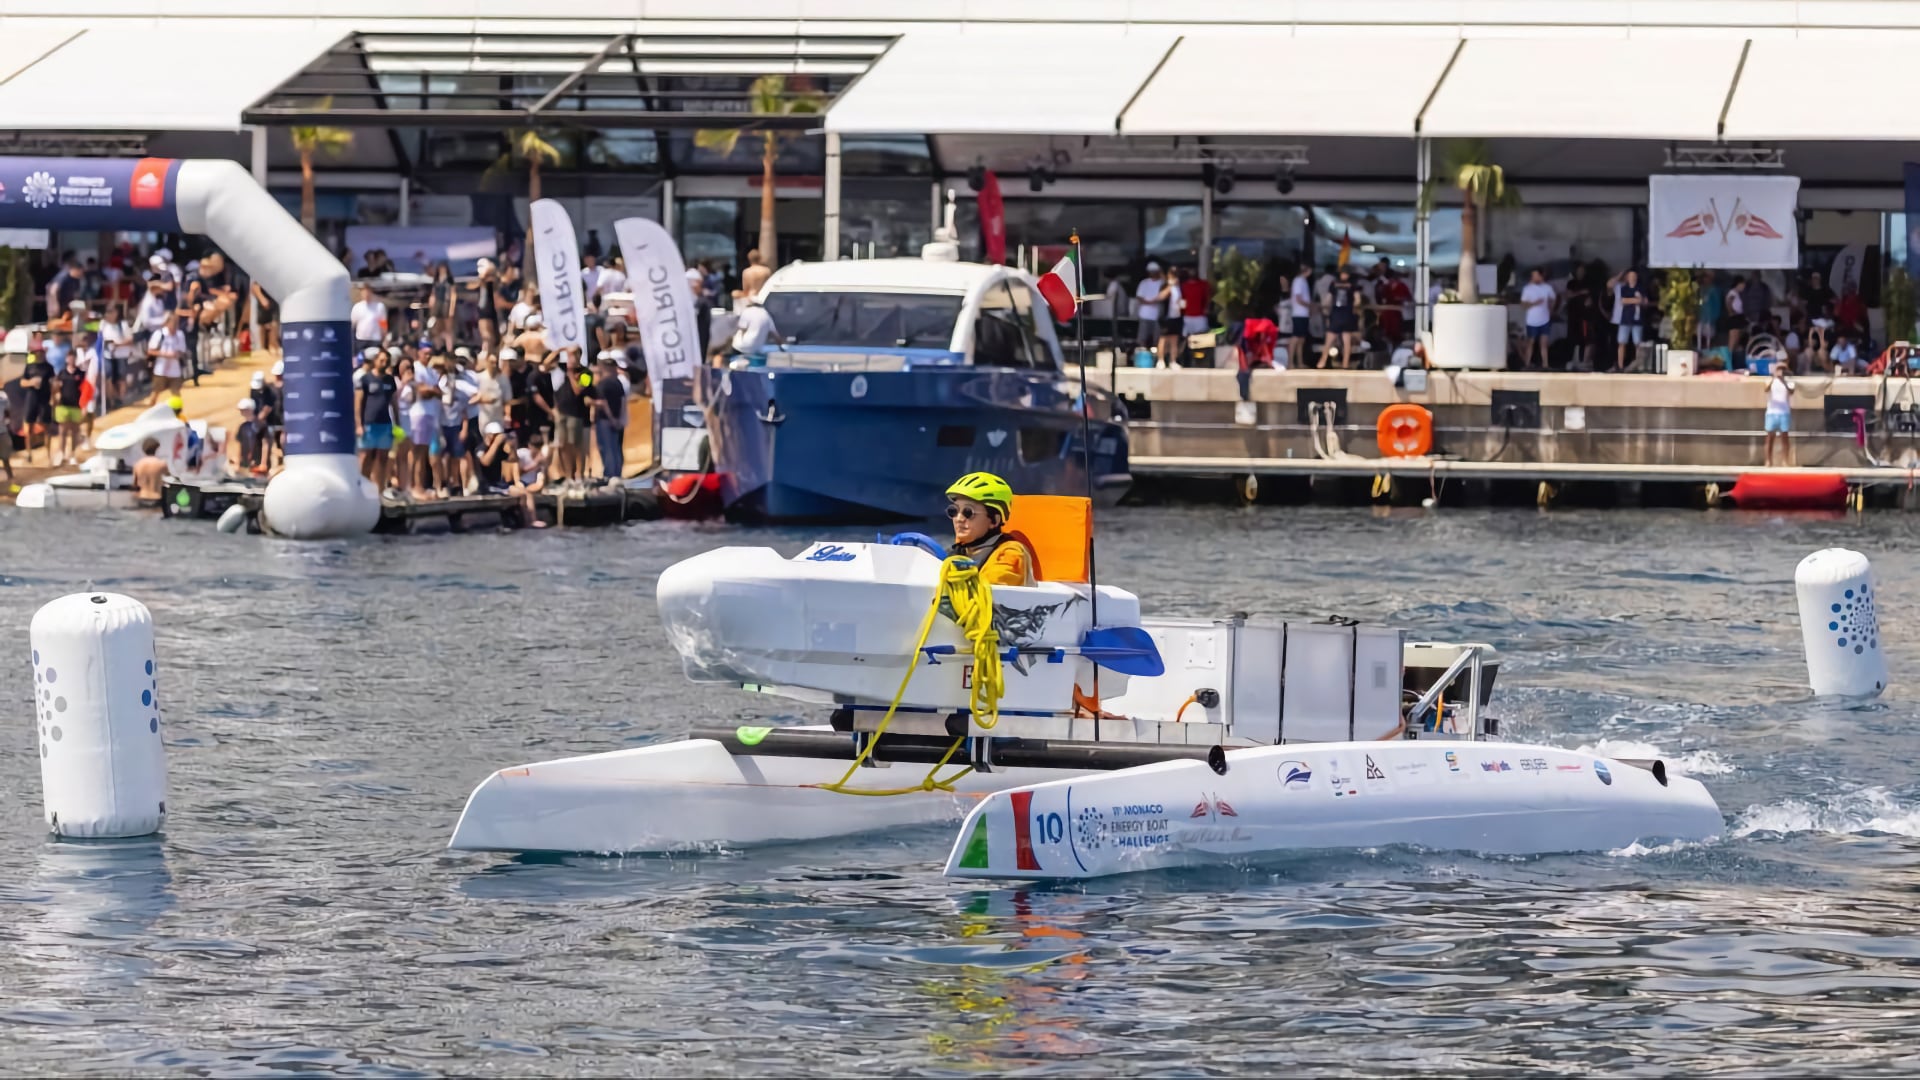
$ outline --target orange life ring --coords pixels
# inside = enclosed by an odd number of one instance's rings
[[[1383,456],[1397,458],[1425,456],[1431,449],[1433,444],[1432,415],[1426,408],[1416,404],[1402,402],[1391,405],[1382,411],[1377,422],[1377,436],[1378,446]]]

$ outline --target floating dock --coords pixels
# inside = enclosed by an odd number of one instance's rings
[[[1202,492],[1225,483],[1244,500],[1383,502],[1456,501],[1677,505],[1714,505],[1742,474],[1762,472],[1783,477],[1845,477],[1856,505],[1920,507],[1913,493],[1920,470],[1920,389],[1909,378],[1797,376],[1791,449],[1796,468],[1762,469],[1766,378],[1436,370],[1406,387],[1381,371],[1255,371],[1244,401],[1234,370],[1123,369],[1089,376],[1116,389],[1130,409],[1131,469],[1139,498]],[[1381,411],[1402,401],[1426,408],[1432,419],[1433,451],[1420,457],[1384,458],[1376,432]]]

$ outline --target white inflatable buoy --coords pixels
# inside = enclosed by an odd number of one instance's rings
[[[1796,570],[1795,581],[1809,680],[1815,695],[1874,696],[1882,692],[1888,684],[1888,668],[1879,635],[1871,567],[1866,556],[1848,549],[1832,548],[1814,552],[1801,561]]]
[[[65,837],[135,837],[159,831],[165,819],[166,769],[160,722],[152,617],[146,606],[126,596],[105,593],[80,593],[54,600],[35,613],[30,630],[38,740],[47,821],[54,834]]]
[[[248,513],[243,505],[236,503],[223,512],[217,520],[216,529],[223,534],[232,534],[240,532],[246,525]]]

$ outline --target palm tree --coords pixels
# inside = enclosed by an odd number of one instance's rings
[[[302,178],[301,205],[301,222],[311,234],[316,230],[314,159],[318,155],[337,157],[352,145],[354,134],[351,130],[325,126],[292,126],[289,131],[293,145],[299,156]],[[331,108],[333,98],[325,97],[318,102],[315,111],[327,113]]]
[[[1479,300],[1475,271],[1477,259],[1477,230],[1480,218],[1488,206],[1513,206],[1519,204],[1518,196],[1506,188],[1503,167],[1491,162],[1489,146],[1484,139],[1450,141],[1443,149],[1440,173],[1431,178],[1420,194],[1420,212],[1431,214],[1437,191],[1443,184],[1461,191],[1461,252],[1457,292],[1461,302],[1472,303]]]
[[[543,164],[559,164],[563,158],[562,152],[545,137],[546,133],[536,129],[515,129],[509,135],[508,148],[482,175],[482,187],[488,186],[497,178],[504,175],[515,160],[524,161],[528,169],[528,202],[538,201],[542,196],[541,168]],[[533,239],[530,232],[523,250],[522,275],[533,277]]]
[[[790,89],[787,75],[766,75],[755,79],[749,89],[750,111],[755,116],[772,116],[820,113],[825,105],[825,96],[799,80],[800,86]],[[763,173],[758,248],[769,267],[777,265],[775,213],[776,166],[780,141],[797,135],[762,129],[759,133]],[[697,131],[694,136],[695,146],[729,156],[735,151],[748,127]]]

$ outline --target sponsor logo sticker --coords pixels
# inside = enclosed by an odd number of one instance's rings
[[[136,162],[132,176],[129,203],[131,209],[161,210],[165,203],[165,176],[170,160],[161,158],[144,158]]]
[[[1593,765],[1594,773],[1604,785],[1611,786],[1612,782],[1612,778],[1610,770],[1604,762],[1596,760]]]
[[[1286,760],[1278,764],[1277,776],[1285,790],[1309,790],[1313,773],[1307,763],[1297,760]]]
[[[1512,771],[1512,766],[1504,760],[1480,761],[1480,767],[1484,772],[1495,773],[1500,773]]]

